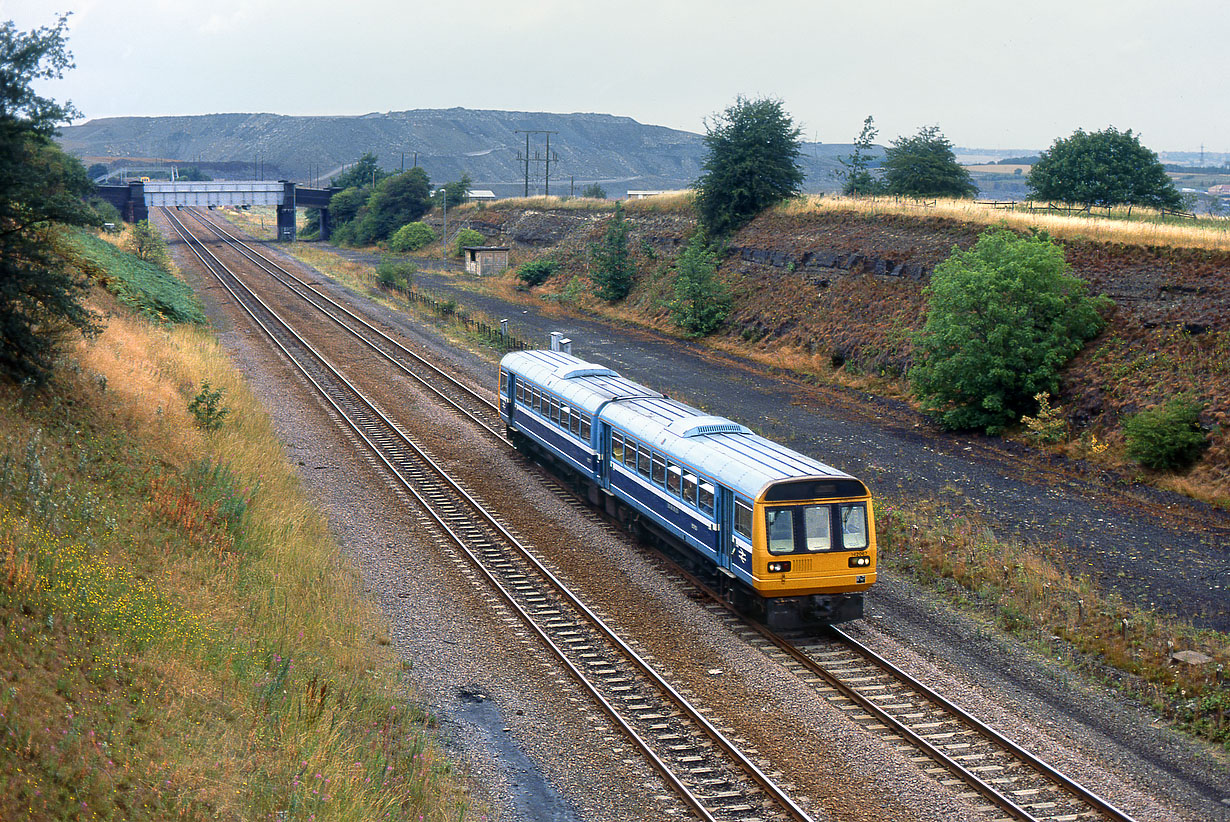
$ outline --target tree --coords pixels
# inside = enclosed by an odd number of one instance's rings
[[[153,229],[148,220],[141,220],[134,225],[125,241],[125,250],[140,259],[165,270],[169,268],[169,258],[165,241],[157,231]]]
[[[199,167],[194,166],[177,170],[177,179],[185,181],[211,181],[213,178],[201,171]]]
[[[892,195],[915,197],[971,197],[977,193],[977,188],[967,171],[957,163],[952,145],[936,126],[925,126],[914,137],[899,137],[887,151],[882,166],[884,170],[883,180],[886,191]]]
[[[0,23],[0,374],[16,381],[43,382],[50,376],[61,331],[74,330],[89,334],[97,329],[97,317],[80,303],[88,284],[56,253],[56,225],[100,225],[97,213],[82,200],[94,190],[81,162],[63,153],[51,140],[57,126],[78,115],[72,104],[61,104],[33,92],[34,82],[58,78],[74,66],[65,41],[67,15],[53,25],[26,32],[17,31],[12,21]]]
[[[105,179],[110,173],[108,166],[102,163],[93,163],[87,170],[87,176],[92,180]]]
[[[430,186],[426,171],[416,167],[403,173],[386,177],[377,184],[367,201],[356,216],[353,239],[357,245],[370,245],[388,238],[404,224],[418,220],[428,210],[430,197]]]
[[[437,205],[446,204],[449,208],[460,205],[468,200],[470,190],[473,184],[468,174],[463,173],[462,177],[456,181],[448,183],[442,186],[442,190],[433,194],[433,202]]]
[[[707,133],[704,140],[709,153],[703,165],[704,173],[696,183],[698,212],[709,236],[721,239],[739,229],[767,207],[798,194],[805,176],[799,164],[801,131],[784,111],[782,101],[768,98],[749,100],[741,96],[712,123],[707,123]]]
[[[730,297],[724,286],[716,277],[719,256],[710,246],[702,231],[696,231],[685,249],[676,262],[675,297],[670,306],[673,321],[691,336],[698,337],[712,333],[726,320],[730,310]]]
[[[366,204],[370,190],[352,186],[344,189],[332,195],[329,204],[329,209],[333,227],[332,241],[342,245],[353,244],[353,226],[361,208]]]
[[[354,187],[362,188],[373,186],[390,174],[380,169],[376,155],[370,152],[365,152],[356,162],[337,175],[330,179],[330,186],[343,189]]]
[[[1109,298],[1088,296],[1086,282],[1071,274],[1062,249],[1042,233],[1025,238],[1003,228],[986,230],[969,252],[954,248],[952,255],[936,268],[924,292],[929,305],[924,327],[915,340],[915,365],[908,374],[915,394],[945,427],[953,429],[982,429],[995,434],[1027,412],[1036,411],[1038,393],[1057,393],[1059,369],[1103,328],[1104,321],[1099,312],[1111,306]]]
[[[605,199],[607,194],[601,185],[595,182],[586,186],[582,191],[581,196],[585,198]]]
[[[834,173],[837,178],[843,181],[842,193],[848,196],[855,196],[879,193],[881,186],[879,182],[872,176],[869,169],[876,158],[874,140],[878,133],[878,129],[874,125],[873,117],[869,115],[865,120],[861,131],[854,143],[854,149],[847,158],[838,159],[843,169]]]
[[[1041,199],[1091,206],[1125,205],[1177,209],[1182,205],[1180,196],[1155,152],[1141,145],[1138,137],[1129,130],[1121,133],[1112,126],[1105,130],[1088,134],[1079,129],[1070,137],[1057,139],[1032,167],[1028,179],[1031,196]]]
[[[635,269],[629,256],[628,243],[628,227],[623,214],[622,203],[616,202],[615,211],[602,241],[593,245],[591,249],[594,260],[594,266],[591,276],[598,288],[598,296],[607,301],[614,302],[621,300],[630,292],[634,281]]]

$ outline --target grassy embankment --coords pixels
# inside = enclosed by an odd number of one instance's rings
[[[904,574],[933,587],[959,607],[1032,644],[1040,653],[1100,679],[1109,679],[1122,690],[1194,734],[1230,749],[1230,686],[1222,673],[1230,661],[1230,635],[1200,629],[1127,604],[1119,597],[1065,571],[1053,558],[1061,553],[1045,545],[1028,545],[1001,539],[974,513],[939,502],[894,501],[880,505],[881,560],[890,572]],[[613,307],[583,295],[561,299],[568,287],[555,290],[555,299],[619,321],[646,321],[670,284],[664,276],[637,287],[624,305]],[[348,262],[314,245],[302,244],[291,249],[302,260],[360,292],[372,292],[377,280],[371,267]],[[804,374],[840,382],[852,378],[838,369],[819,375],[812,357],[779,349],[767,354],[734,338],[709,339],[710,344],[787,370],[805,361]],[[1054,217],[1053,234],[1089,234],[1090,224],[1113,223],[1097,230],[1125,243],[1153,237],[1155,229],[1135,221],[1082,217]],[[781,209],[878,208],[918,215],[919,208],[889,201],[857,202],[826,198],[786,204]],[[688,201],[684,194],[627,203],[630,212],[652,202],[654,212],[687,211]],[[985,224],[997,223],[1005,213],[966,202],[943,204]],[[885,380],[854,375],[859,388],[905,396],[903,388]],[[1213,659],[1202,666],[1173,662],[1172,652],[1193,649]],[[1216,225],[1190,242],[1216,248],[1225,239]],[[515,298],[511,274],[483,285]],[[459,340],[466,335],[449,318],[436,318],[444,331]],[[565,208],[611,207],[598,201],[564,201]],[[520,207],[547,208],[556,204],[533,197]],[[659,268],[670,263],[660,257],[640,263]],[[1087,458],[1094,455],[1077,442],[1074,454]],[[487,209],[517,207],[504,201]]]
[[[201,312],[185,285],[89,236],[79,236],[68,251],[97,277],[104,273],[119,299],[98,289],[90,302],[107,316],[102,336],[70,347],[51,385],[35,393],[0,385],[0,672],[0,819],[460,819],[466,803],[432,741],[431,721],[407,693],[378,616],[320,516],[310,507],[259,404],[207,330],[192,322]],[[188,408],[208,385],[221,393],[215,411]]]

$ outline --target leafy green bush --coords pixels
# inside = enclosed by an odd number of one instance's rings
[[[376,270],[378,283],[385,287],[396,287],[406,289],[411,288],[413,281],[413,275],[417,273],[417,266],[407,262],[388,259],[382,259]]]
[[[676,262],[675,298],[670,304],[672,320],[692,336],[702,336],[712,333],[726,320],[730,310],[730,298],[723,284],[715,276],[719,257],[710,247],[701,232],[696,232]]]
[[[391,251],[398,252],[415,251],[421,249],[435,240],[436,236],[433,230],[423,222],[418,221],[405,224],[392,237],[389,245]]]
[[[1207,446],[1207,438],[1199,423],[1199,415],[1203,408],[1202,404],[1189,397],[1177,397],[1162,405],[1145,410],[1125,420],[1123,424],[1128,456],[1148,468],[1167,470],[1186,468],[1196,461]]]
[[[480,232],[468,228],[464,228],[455,235],[454,241],[452,247],[452,256],[458,257],[462,256],[464,248],[468,246],[480,246],[485,244],[486,239]]]
[[[118,209],[108,201],[99,196],[95,196],[88,199],[87,203],[97,214],[101,223],[113,226],[110,230],[117,231],[123,224],[123,219]]]
[[[925,327],[915,338],[916,364],[909,374],[913,389],[925,409],[950,429],[982,429],[996,434],[1034,408],[1036,394],[1057,392],[1060,368],[1102,329],[1105,322],[1098,312],[1112,305],[1107,297],[1089,297],[1086,283],[1070,273],[1062,249],[1043,234],[1025,238],[1003,228],[987,229],[970,251],[954,250],[951,256],[937,267],[925,292],[929,305]]]
[[[528,286],[533,287],[541,284],[554,275],[559,270],[559,263],[553,260],[545,259],[539,259],[522,264],[517,270],[517,277]]]

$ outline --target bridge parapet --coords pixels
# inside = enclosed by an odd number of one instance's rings
[[[331,196],[339,189],[323,189],[303,188],[290,181],[147,181],[131,183],[125,186],[97,186],[97,193],[117,207],[126,221],[133,222],[148,218],[148,208],[168,207],[277,206],[278,240],[293,241],[296,235],[295,208],[320,208],[321,238],[328,240],[331,224],[328,206]]]
[[[149,208],[182,206],[199,207],[242,206],[279,206],[284,204],[287,185],[280,181],[210,181],[206,182],[164,181],[149,181],[144,183],[145,203]]]

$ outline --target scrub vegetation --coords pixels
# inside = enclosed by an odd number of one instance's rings
[[[895,572],[904,573],[937,588],[954,603],[1027,642],[1045,656],[1106,683],[1145,704],[1188,731],[1230,750],[1230,683],[1224,682],[1224,670],[1230,663],[1230,634],[1199,629],[1125,603],[1119,596],[1098,589],[1086,579],[1070,575],[1045,557],[1054,552],[998,538],[989,526],[968,513],[958,513],[939,503],[922,501],[905,505],[880,503],[877,508],[877,532],[880,562]]]
[[[378,615],[319,515],[309,505],[262,411],[211,337],[195,325],[150,324],[99,291],[94,307],[109,318],[101,335],[68,350],[45,389],[35,392],[0,384],[0,669],[9,675],[0,692],[0,817],[8,819],[175,818],[459,819],[466,807],[432,741],[432,722],[405,688]]]

